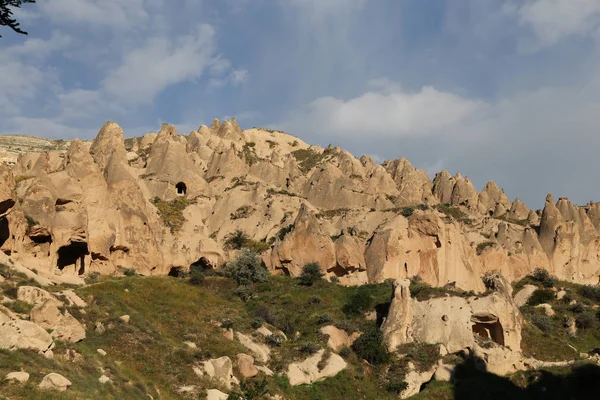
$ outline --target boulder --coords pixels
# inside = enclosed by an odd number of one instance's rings
[[[16,381],[20,383],[24,383],[28,381],[30,376],[28,373],[23,371],[18,371],[20,372],[12,372],[7,374],[5,378],[5,380],[14,381]]]
[[[104,375],[103,375],[98,379],[101,384],[105,384],[111,382],[111,380],[108,376]]]
[[[39,303],[34,306],[30,313],[30,319],[37,324],[46,329],[52,329],[52,337],[64,341],[77,342],[83,340],[86,336],[86,332],[85,327],[68,312],[61,313],[54,302],[50,299],[41,304]]]
[[[230,358],[226,356],[215,359],[211,359],[202,363],[199,370],[212,379],[216,379],[222,384],[229,389],[231,389],[232,385],[238,383],[237,379],[233,374],[232,363]]]
[[[515,302],[518,307],[521,307],[525,305],[528,301],[531,296],[537,289],[537,287],[533,285],[528,284],[523,287],[520,291],[515,294],[514,299]]]
[[[332,353],[326,361],[324,367],[320,370],[319,365],[325,355],[325,350],[319,350],[317,353],[301,362],[292,363],[288,367],[287,374],[290,384],[293,386],[304,384],[308,384],[325,379],[325,378],[334,376],[341,371],[346,368],[347,364],[339,355]]]
[[[430,370],[424,371],[418,371],[412,362],[408,362],[408,371],[405,376],[404,380],[407,384],[407,388],[401,393],[401,398],[407,398],[416,394],[419,393],[421,388],[423,384],[429,382],[433,377],[436,370],[437,366],[432,367]]]
[[[206,390],[207,394],[206,400],[227,400],[229,395],[220,391],[216,389],[208,389],[207,392]]]
[[[349,347],[353,344],[356,339],[360,334],[358,333],[354,333],[348,336],[347,332],[332,325],[328,325],[320,329],[321,333],[329,337],[327,343],[329,348],[336,352],[340,350],[345,347]]]
[[[40,288],[36,287],[28,286],[19,286],[17,293],[17,299],[25,302],[31,305],[41,304],[49,301],[57,307],[63,306],[62,302],[49,292]]]
[[[61,375],[56,373],[50,373],[44,377],[38,387],[43,390],[47,390],[66,391],[72,384],[68,379]]]
[[[270,348],[266,345],[259,343],[255,341],[249,336],[243,334],[239,332],[236,332],[235,335],[238,341],[245,347],[250,350],[259,361],[263,363],[267,363],[269,361],[271,352]]]
[[[0,348],[9,350],[22,349],[28,349],[40,352],[45,352],[49,350],[53,344],[52,336],[44,329],[33,322],[21,320],[11,320],[0,325]]]
[[[541,308],[544,309],[545,314],[550,317],[555,315],[555,312],[550,304],[544,303],[534,306],[537,308]]]
[[[243,378],[248,378],[256,376],[258,373],[258,369],[254,365],[254,358],[251,356],[243,353],[237,354],[237,363],[238,369],[240,373]]]

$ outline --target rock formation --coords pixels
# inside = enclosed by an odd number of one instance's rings
[[[378,165],[368,156],[358,158],[338,147],[319,148],[285,133],[257,128],[242,130],[236,121],[216,121],[182,137],[172,125],[163,124],[159,132],[125,140],[123,130],[114,122],[106,122],[93,141],[55,142],[33,138],[20,154],[14,140],[27,142],[27,137],[0,137],[0,150],[12,151],[11,162],[0,165],[0,255],[54,282],[79,283],[90,273],[117,274],[131,268],[144,275],[165,275],[176,269],[188,269],[192,264],[217,269],[235,254],[226,243],[235,231],[243,231],[254,243],[263,243],[262,259],[273,273],[299,275],[305,263],[318,262],[327,278],[334,277],[344,286],[419,276],[433,286],[451,283],[465,290],[483,291],[480,276],[495,269],[511,280],[519,279],[538,267],[546,268],[561,279],[593,285],[600,281],[600,202],[577,207],[564,198],[555,201],[549,194],[543,210],[531,210],[517,198],[511,203],[505,193],[492,181],[479,193],[469,179],[443,171],[431,178],[402,158]]]

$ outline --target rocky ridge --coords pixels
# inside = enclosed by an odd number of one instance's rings
[[[142,275],[163,275],[198,264],[206,268],[219,268],[238,251],[230,238],[236,232],[261,252],[265,264],[273,273],[297,276],[305,263],[318,262],[327,277],[336,277],[341,284],[352,285],[418,276],[435,287],[450,284],[465,290],[484,291],[481,276],[496,269],[513,282],[541,266],[563,280],[585,284],[598,284],[600,277],[600,202],[578,207],[565,198],[547,197],[544,210],[531,210],[518,199],[511,203],[505,193],[492,181],[478,194],[469,178],[442,171],[432,179],[402,158],[378,165],[368,155],[358,158],[338,147],[320,148],[285,133],[256,128],[243,130],[234,120],[221,122],[217,120],[183,137],[171,125],[164,124],[159,132],[125,140],[123,130],[114,122],[106,123],[93,141],[54,142],[35,138],[30,146],[9,145],[11,151],[19,153],[14,165],[0,164],[0,255],[53,281],[76,283],[91,273],[118,274],[132,268]]]

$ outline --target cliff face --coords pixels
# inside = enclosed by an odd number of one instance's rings
[[[130,267],[142,274],[168,274],[172,268],[186,268],[197,262],[209,269],[221,266],[235,252],[227,242],[234,231],[242,231],[260,246],[264,262],[274,273],[299,274],[304,264],[316,260],[328,276],[337,276],[342,284],[358,284],[418,276],[434,286],[452,283],[465,290],[482,290],[481,275],[495,269],[511,280],[519,279],[537,267],[544,267],[561,279],[588,284],[600,282],[600,203],[579,207],[562,198],[556,201],[549,195],[542,213],[530,210],[518,199],[511,204],[503,190],[490,181],[479,194],[468,178],[441,171],[432,182],[424,171],[415,168],[404,158],[377,165],[368,157],[357,158],[342,149],[313,147],[286,133],[257,129],[242,130],[235,120],[222,122],[215,120],[210,127],[204,126],[186,136],[178,135],[172,126],[164,124],[160,132],[125,141],[122,129],[112,121],[104,125],[94,141],[53,142],[42,139],[47,147],[10,147],[17,158],[0,165],[0,249],[14,260],[53,279],[72,280],[93,272],[112,275]],[[15,137],[3,137],[0,144],[13,141]]]

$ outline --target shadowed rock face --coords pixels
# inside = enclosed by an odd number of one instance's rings
[[[318,262],[327,278],[336,276],[342,284],[352,285],[418,276],[434,286],[451,283],[462,289],[482,291],[481,274],[497,269],[510,279],[519,279],[537,267],[545,267],[560,278],[581,283],[598,283],[600,274],[600,202],[577,207],[563,197],[557,202],[549,195],[543,211],[530,210],[518,198],[511,203],[502,189],[490,181],[479,194],[468,178],[442,171],[431,181],[427,174],[401,158],[378,165],[368,156],[358,158],[338,147],[319,148],[285,133],[254,128],[243,131],[235,121],[214,121],[210,127],[204,126],[186,136],[179,135],[172,125],[164,124],[159,132],[128,140],[117,123],[107,121],[93,141],[75,141],[48,146],[48,151],[20,154],[14,165],[0,165],[0,249],[14,260],[49,276],[68,278],[95,272],[114,273],[130,267],[143,274],[166,274],[173,268],[187,268],[200,260],[206,268],[218,268],[237,253],[225,244],[233,232],[242,231],[254,242],[263,242],[262,260],[275,273],[299,275],[305,263]]]

